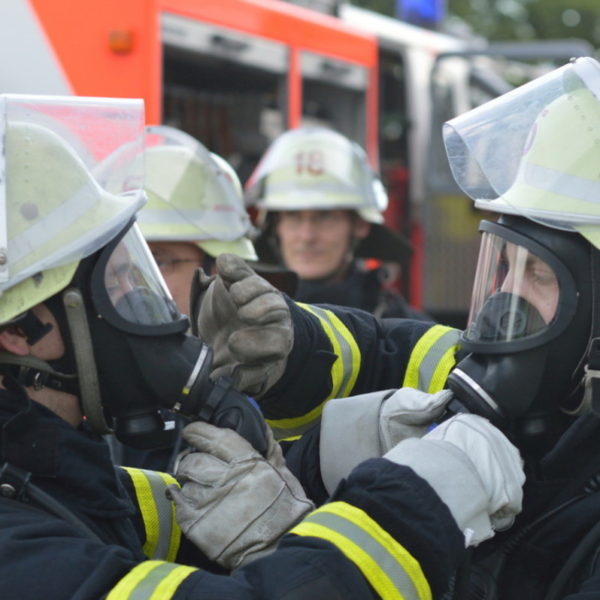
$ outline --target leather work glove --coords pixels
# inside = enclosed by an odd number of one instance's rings
[[[177,467],[176,476],[182,487],[170,486],[169,493],[176,506],[176,519],[184,534],[211,559],[226,568],[232,570],[273,551],[280,537],[314,508],[312,501],[308,500],[300,484],[287,468],[280,448],[269,431],[269,445],[266,459],[261,455],[244,439],[229,428],[218,428],[207,423],[198,421],[185,426],[182,436],[196,451],[185,455]]]
[[[192,313],[197,313],[197,335],[214,350],[212,378],[231,376],[237,390],[257,398],[264,394],[283,374],[293,343],[293,327],[289,309],[281,293],[263,278],[259,276],[238,256],[231,254],[222,254],[216,258],[217,275],[214,279],[206,277],[203,272],[198,273],[191,301]]]
[[[325,406],[322,414],[320,436],[320,460],[321,476],[326,489],[331,495],[343,477],[347,477],[352,469],[366,459],[382,456],[404,438],[421,437],[427,433],[428,429],[443,413],[446,405],[453,397],[451,390],[442,390],[434,395],[411,388],[402,388],[397,390],[387,390],[344,398],[330,400]]]
[[[495,531],[506,529],[511,526],[516,515],[521,511],[523,494],[522,489],[525,477],[519,452],[498,429],[485,419],[476,415],[463,413],[455,416],[440,424],[422,438],[410,438],[401,442],[383,456],[398,464],[408,466],[429,483],[447,506],[465,537],[465,546],[473,546],[493,536]]]

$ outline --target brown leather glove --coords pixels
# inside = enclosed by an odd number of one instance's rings
[[[293,327],[289,309],[281,292],[257,274],[238,256],[231,254],[222,254],[216,259],[217,276],[209,279],[203,272],[199,271],[193,290],[195,295],[191,303],[193,317],[196,321],[196,334],[214,350],[212,377],[232,376],[235,389],[258,398],[271,388],[284,372],[288,356],[293,344]]]
[[[182,487],[170,486],[169,493],[176,506],[176,519],[184,534],[212,560],[231,570],[272,552],[282,536],[315,507],[306,496],[301,485],[287,468],[280,448],[269,431],[267,457],[263,457],[244,439],[228,428],[221,429],[199,421],[186,426],[182,436],[196,451],[183,457],[177,468],[176,476]]]

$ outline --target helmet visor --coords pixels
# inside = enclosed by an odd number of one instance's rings
[[[477,208],[524,216],[543,225],[560,229],[580,231],[581,227],[600,224],[600,185],[597,174],[597,166],[600,155],[597,132],[600,128],[600,63],[586,56],[549,73],[446,123],[444,127],[444,141],[454,178],[465,193],[475,200]]]
[[[187,318],[179,312],[172,298],[138,226],[134,224],[127,232],[104,250],[92,274],[92,287],[95,306],[100,314],[112,325],[122,330],[140,335],[153,335],[187,330]]]
[[[146,199],[140,187],[132,187],[127,194],[112,194],[92,175],[98,163],[124,143],[140,149],[143,142],[143,102],[139,100],[125,100],[73,97],[12,95],[0,95],[0,248],[5,259],[0,266],[0,294],[28,279],[78,261],[96,252],[112,239],[128,223]],[[20,308],[24,310],[45,298],[45,285],[26,286],[37,291],[33,297],[25,298]],[[134,177],[134,165],[126,173]]]
[[[141,227],[147,239],[200,241],[207,240],[233,241],[249,233],[251,224],[240,193],[236,188],[232,176],[223,169],[204,146],[194,138],[185,133],[166,126],[147,126],[146,131],[146,175],[145,188],[149,196],[149,202],[139,217]]]
[[[562,263],[546,249],[526,237],[495,224],[484,222],[481,229],[489,229],[483,233],[467,328],[463,335],[466,349],[491,352],[531,348],[557,335],[577,304],[574,284],[570,275]]]
[[[168,126],[146,126],[143,147],[122,146],[97,169],[96,176],[107,189],[115,193],[121,193],[131,186],[143,186],[148,196],[148,202],[138,214],[138,223],[146,239],[150,241],[186,241],[197,242],[207,240],[234,241],[250,233],[251,223],[243,202],[241,192],[236,186],[234,170],[226,171],[207,149],[196,139],[184,132]],[[125,176],[135,162],[144,162],[144,182]]]

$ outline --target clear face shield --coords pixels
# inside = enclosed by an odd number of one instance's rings
[[[123,228],[145,201],[145,195],[140,187],[131,187],[127,193],[112,194],[93,176],[97,165],[123,145],[138,149],[143,148],[143,101],[137,100],[1,94],[0,102],[0,252],[5,258],[0,267],[0,293],[3,297],[0,320],[5,321],[42,301],[67,285],[80,261],[103,247]],[[131,164],[122,173],[123,177],[141,181],[141,162]]]
[[[186,331],[188,324],[187,318],[179,312],[171,296],[153,257],[137,225],[133,224],[124,235],[120,236],[105,248],[94,268],[91,280],[94,304],[99,313],[112,325],[120,330],[138,335],[160,335]]]
[[[248,234],[251,229],[251,223],[240,194],[231,178],[201,143],[184,132],[168,126],[146,126],[143,147],[122,146],[98,167],[96,175],[106,188],[116,193],[126,191],[129,186],[143,186],[148,195],[148,202],[138,215],[138,221],[146,239],[153,241],[204,241],[209,240],[234,241]],[[144,162],[144,180],[137,180],[124,177],[124,173],[136,162]]]
[[[480,227],[483,232],[467,327],[463,335],[464,345],[467,350],[484,353],[510,352],[528,349],[543,344],[563,331],[574,313],[577,303],[577,294],[573,278],[561,261],[548,250],[527,237],[500,225],[484,221]]]
[[[598,177],[600,114],[600,63],[585,56],[445,123],[444,141],[453,175],[462,190],[474,200],[477,208],[525,217],[547,227],[578,232],[587,237],[600,223],[600,183]]]

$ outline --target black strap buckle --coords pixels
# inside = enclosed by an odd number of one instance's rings
[[[31,473],[14,466],[7,462],[5,462],[0,470],[0,496],[11,499],[21,501],[26,501],[26,492],[30,482],[31,477]]]

